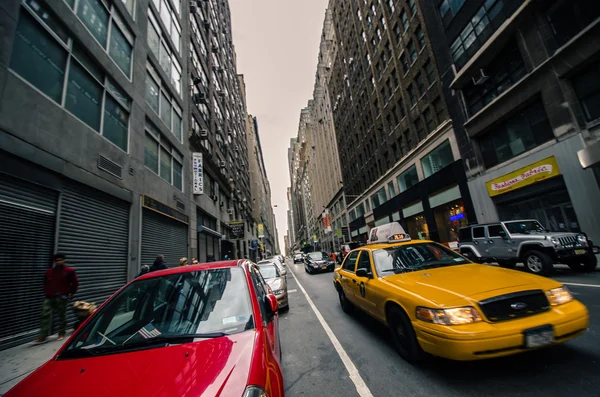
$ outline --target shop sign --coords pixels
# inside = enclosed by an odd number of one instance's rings
[[[315,233],[313,236],[313,242],[316,243],[319,241],[317,236]]]
[[[189,223],[189,217],[185,214],[181,212],[174,208],[168,206],[148,196],[144,195],[142,198],[142,206],[151,210],[157,212],[174,219],[184,223]]]
[[[230,239],[233,240],[244,240],[245,236],[245,226],[244,222],[231,222],[229,223],[230,231]]]
[[[257,227],[258,231],[258,237],[260,238],[264,238],[264,224],[260,223],[259,223]]]
[[[551,178],[561,174],[555,157],[555,155],[542,160],[490,181],[486,183],[488,191],[490,197],[492,197],[536,183],[543,180]]]
[[[323,227],[325,233],[329,233],[332,232],[331,220],[330,216],[329,211],[327,208],[323,213],[322,215],[322,219]]]
[[[336,229],[336,237],[339,238],[343,237],[342,230],[343,229]]]
[[[203,195],[203,166],[202,153],[194,152],[193,155],[192,165],[193,177],[193,195]]]

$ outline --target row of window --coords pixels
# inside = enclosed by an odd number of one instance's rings
[[[448,139],[435,148],[420,160],[424,178],[427,178],[454,162],[454,156],[452,152],[450,141]],[[385,186],[381,188],[367,200],[360,204],[354,209],[350,211],[350,222],[371,211],[396,195],[396,189],[393,181],[388,182],[388,190],[389,196],[386,192]],[[396,178],[398,189],[398,193],[402,193],[418,183],[419,181],[416,164],[413,164],[410,168],[400,174]]]
[[[172,148],[167,139],[163,139],[161,134],[157,128],[151,124],[147,122],[144,146],[144,165],[149,169],[158,175],[164,180],[183,192],[183,156],[173,148]]]
[[[150,8],[148,10],[148,18],[149,20],[147,42],[150,49],[158,61],[160,66],[170,79],[177,93],[181,96],[181,91],[182,69],[177,59],[177,55],[170,50],[166,37],[154,16]]]
[[[147,66],[146,89],[146,100],[152,109],[156,112],[167,127],[180,142],[183,142],[182,129],[182,111],[177,104],[176,100],[168,92],[163,81],[160,78],[158,74],[152,66],[148,62]]]
[[[131,101],[124,91],[115,85],[96,64],[74,41],[60,21],[49,10],[33,0],[29,0],[22,9],[17,28],[10,65],[11,69],[51,99],[124,151],[128,151],[129,118]]]

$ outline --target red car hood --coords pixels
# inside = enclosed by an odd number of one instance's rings
[[[89,358],[49,361],[7,393],[4,397],[15,396],[74,397],[86,396],[91,397],[123,396],[168,397],[172,396],[183,397],[242,396],[246,386],[257,332],[248,331],[236,335],[153,349]]]

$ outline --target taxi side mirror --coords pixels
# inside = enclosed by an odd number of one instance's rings
[[[365,269],[363,268],[359,269],[357,269],[356,274],[357,277],[371,278],[373,277],[372,274]]]

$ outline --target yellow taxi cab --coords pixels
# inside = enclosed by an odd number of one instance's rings
[[[448,359],[468,361],[509,355],[567,341],[580,335],[587,330],[589,322],[588,310],[582,303],[574,299],[567,287],[552,279],[494,266],[474,263],[441,244],[426,240],[411,240],[398,222],[372,228],[368,244],[350,252],[334,273],[334,282],[342,309],[346,312],[358,308],[388,326],[399,354],[407,361],[419,361],[426,353]]]

